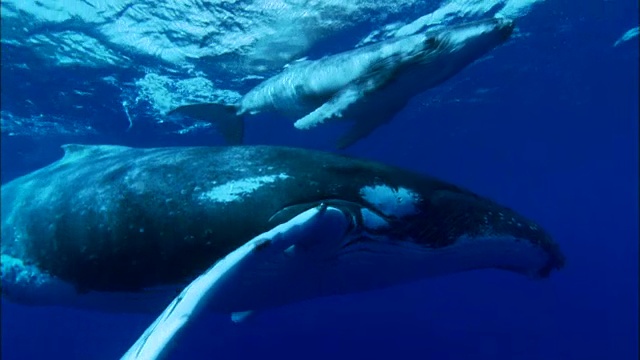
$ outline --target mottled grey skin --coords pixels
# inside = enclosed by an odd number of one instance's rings
[[[411,237],[418,244],[431,248],[450,246],[461,235],[508,234],[535,244],[548,254],[548,262],[536,271],[539,276],[547,276],[552,269],[563,267],[564,259],[557,246],[543,229],[513,211],[458,187],[436,179],[377,163],[327,153],[291,148],[262,146],[205,147],[140,149],[114,146],[91,146],[67,145],[64,158],[44,168],[2,186],[2,254],[17,258],[76,286],[79,291],[137,291],[147,287],[186,283],[243,243],[322,201],[353,213],[357,222],[361,221],[360,212],[352,209],[367,208],[388,220],[391,225],[389,232]],[[380,184],[411,189],[421,195],[417,213],[401,219],[386,217],[361,198],[360,191],[363,186]],[[281,174],[287,179],[266,184],[243,197],[225,203],[203,200],[203,195],[213,187],[238,179]],[[509,270],[525,272],[515,266]]]

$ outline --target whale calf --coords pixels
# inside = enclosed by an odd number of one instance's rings
[[[315,60],[307,60],[294,63],[281,72],[258,85],[243,96],[238,103],[229,105],[210,103],[185,105],[172,110],[170,114],[179,113],[208,121],[215,124],[229,143],[241,143],[243,135],[243,115],[267,112],[276,112],[296,120],[294,126],[299,129],[309,129],[330,119],[341,118],[355,122],[351,128],[338,140],[337,148],[345,148],[370,134],[379,126],[389,121],[404,108],[411,98],[445,81],[479,58],[508,39],[513,32],[514,24],[512,20],[493,18],[484,20],[396,38]]]
[[[177,330],[202,308],[224,313],[242,314],[313,298],[372,290],[455,272],[490,268],[503,269],[535,277],[546,277],[565,263],[558,245],[541,226],[510,209],[460,187],[435,178],[375,162],[318,151],[272,146],[191,147],[179,148],[132,148],[120,146],[64,145],[65,154],[60,160],[2,186],[2,210],[1,276],[3,297],[11,301],[36,305],[58,305],[112,311],[149,311],[159,313],[182,289],[182,293],[151,328],[133,352],[124,358],[156,358],[141,356],[148,347],[160,354],[171,341],[166,327]],[[161,334],[160,341],[150,341]]]

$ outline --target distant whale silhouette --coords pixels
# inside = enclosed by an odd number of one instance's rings
[[[277,75],[266,80],[248,92],[235,104],[200,103],[181,106],[169,112],[169,114],[182,114],[214,123],[227,141],[232,144],[242,143],[244,128],[242,115],[273,111],[296,120],[294,126],[299,129],[309,129],[330,119],[341,118],[355,122],[351,129],[338,140],[337,148],[345,148],[367,136],[382,124],[391,120],[416,95],[440,84],[492,49],[506,41],[512,33],[515,24],[510,20],[493,18],[484,20],[396,38],[315,60],[307,60],[296,62]]]

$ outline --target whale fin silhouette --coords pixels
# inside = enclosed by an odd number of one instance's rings
[[[236,114],[237,109],[235,105],[231,105],[212,103],[200,103],[181,106],[170,111],[167,115],[180,114],[206,121],[215,125],[218,130],[222,135],[227,143],[232,145],[241,144],[244,136],[244,122],[242,117]]]

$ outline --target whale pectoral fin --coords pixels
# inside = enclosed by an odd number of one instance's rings
[[[340,209],[322,204],[301,213],[290,220],[271,229],[257,236],[227,255],[188,285],[147,329],[131,348],[123,356],[120,360],[141,359],[150,360],[157,359],[166,354],[169,346],[175,343],[177,337],[187,324],[195,318],[206,306],[209,300],[225,294],[227,290],[235,288],[234,284],[248,272],[258,269],[266,262],[285,261],[293,257],[309,255],[310,251],[322,250],[323,245],[331,245],[331,239],[340,239],[349,229],[350,221],[346,214]],[[293,246],[297,250],[291,254],[284,253]]]
[[[372,71],[372,74],[349,85],[339,91],[325,103],[307,115],[297,120],[294,124],[295,128],[306,130],[321,124],[328,119],[335,117],[341,117],[343,112],[350,106],[359,101],[364,97],[378,89],[393,78],[395,72],[389,71]]]
[[[236,114],[237,108],[231,105],[212,103],[202,103],[200,104],[193,104],[181,106],[170,111],[167,115],[177,114],[181,114],[208,122],[214,124],[225,140],[229,144],[241,144],[244,136],[244,122],[242,117]]]
[[[349,107],[352,104],[360,100],[364,92],[360,86],[356,85],[352,85],[338,92],[328,101],[310,113],[296,121],[294,125],[297,129],[306,130],[323,123],[328,119],[341,116],[343,111]]]

